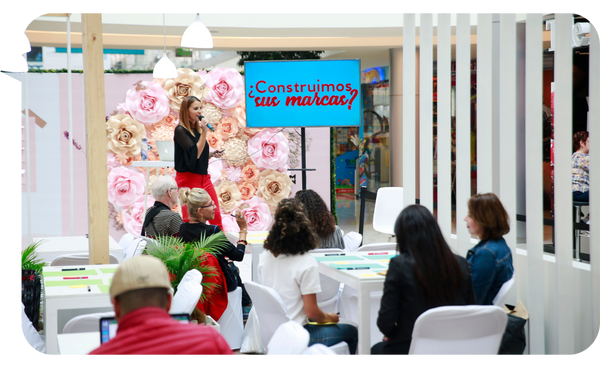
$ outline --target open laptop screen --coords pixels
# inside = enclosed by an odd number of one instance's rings
[[[101,344],[105,343],[111,339],[115,337],[118,327],[115,317],[105,317],[100,319],[100,340]],[[187,324],[190,320],[190,315],[183,313],[185,314],[171,314],[172,318],[179,321],[181,323]]]

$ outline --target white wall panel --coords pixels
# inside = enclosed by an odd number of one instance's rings
[[[471,247],[470,236],[463,220],[468,212],[467,204],[471,194],[471,144],[470,89],[471,80],[470,67],[470,14],[457,14],[456,37],[456,185],[456,221],[458,253],[464,257]]]
[[[556,42],[554,54],[554,154],[554,195],[555,251],[557,264],[556,292],[558,296],[557,317],[558,354],[574,354],[574,328],[573,289],[574,281],[572,273],[573,245],[572,235],[573,229],[573,217],[571,175],[572,133],[572,42],[571,34],[572,20],[572,14],[556,14]]]
[[[493,73],[492,66],[492,48],[493,44],[492,31],[492,14],[478,14],[477,17],[477,193],[487,193],[493,191],[492,184],[493,171],[492,152],[493,145],[492,136],[492,98],[493,94],[492,85],[492,77]]]
[[[415,203],[416,191],[416,174],[415,151],[416,123],[415,110],[416,106],[415,91],[415,14],[404,14],[403,39],[403,120],[403,181],[404,207]]]
[[[446,238],[446,242],[450,242],[450,236],[452,231],[451,186],[451,78],[451,20],[449,14],[440,14],[438,17],[437,38],[438,36],[437,53],[437,148],[437,214],[438,222],[442,232]]]
[[[420,71],[420,94],[419,105],[420,111],[419,115],[420,143],[419,163],[420,187],[420,204],[426,207],[433,213],[433,98],[432,100],[433,92],[433,18],[432,14],[420,14],[420,45],[419,49]]]

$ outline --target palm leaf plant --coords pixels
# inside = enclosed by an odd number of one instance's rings
[[[34,270],[38,275],[42,275],[42,268],[48,265],[38,258],[37,251],[39,247],[43,240],[38,240],[25,248],[22,252],[22,270]]]
[[[211,254],[215,256],[225,250],[229,243],[224,233],[220,232],[207,236],[203,235],[197,242],[184,242],[180,237],[166,236],[161,235],[156,238],[156,246],[147,253],[161,260],[165,265],[171,277],[171,285],[176,293],[179,284],[186,272],[193,269],[197,269],[203,276],[202,286],[203,290],[200,299],[202,302],[206,301],[206,291],[212,292],[221,286],[215,283],[203,281],[208,277],[218,276],[218,270],[211,266],[203,265],[202,260],[206,254]]]

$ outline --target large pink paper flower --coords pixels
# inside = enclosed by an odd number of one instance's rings
[[[244,202],[250,207],[242,209],[242,212],[245,217],[248,226],[248,230],[253,231],[266,231],[270,230],[273,220],[269,207],[261,198],[257,197],[252,197],[254,198]]]
[[[224,117],[218,126],[217,130],[225,140],[236,136],[239,130],[238,124],[236,119],[229,117]]]
[[[169,101],[163,89],[160,85],[153,82],[140,82],[136,83],[134,88],[128,90],[126,96],[126,107],[132,117],[141,123],[147,125],[151,125],[158,122],[170,114],[170,110],[169,105]]]
[[[225,180],[223,180],[215,189],[219,202],[219,206],[222,211],[226,213],[230,213],[233,210],[238,207],[241,195],[237,186],[235,183]]]
[[[221,180],[222,176],[222,172],[224,169],[223,160],[215,158],[211,158],[209,161],[208,170],[208,174],[210,175],[211,181],[214,187]]]
[[[239,129],[246,133],[248,136],[252,136],[259,132],[264,130],[264,128],[247,128],[246,117],[246,109],[245,100],[242,100],[240,104],[231,109],[227,110],[227,113],[237,120],[237,124],[238,122]]]
[[[242,172],[242,181],[252,184],[255,188],[258,188],[258,183],[260,172],[260,171],[256,165],[251,164],[247,164],[243,167]]]
[[[210,89],[206,95],[205,99],[222,109],[229,109],[234,107],[240,103],[244,98],[244,80],[240,73],[234,69],[230,68],[224,68],[220,67],[214,69],[207,74],[205,83]]]
[[[124,229],[128,232],[136,236],[140,236],[142,228],[144,216],[144,197],[141,197],[140,201],[134,203],[130,206],[122,210],[122,217]],[[150,194],[147,198],[146,208],[150,207],[154,204],[155,200]]]
[[[255,186],[248,182],[243,182],[238,184],[238,188],[241,194],[241,199],[244,200],[248,200],[252,198],[257,190]]]
[[[267,169],[282,171],[282,172],[287,170],[287,166],[289,150],[288,140],[281,132],[274,134],[274,132],[270,130],[263,130],[248,140],[248,153],[258,168],[262,170]]]
[[[221,214],[223,229],[226,232],[230,232],[237,233],[240,231],[239,226],[236,221],[235,218],[224,212],[221,212]]]
[[[139,200],[139,198],[143,195],[145,188],[145,179],[143,175],[132,170],[122,167],[113,168],[107,178],[108,184],[108,198],[109,202],[118,207],[125,207],[130,205]]]

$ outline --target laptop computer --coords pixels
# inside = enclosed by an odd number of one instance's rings
[[[118,325],[115,317],[104,317],[100,319],[99,327],[100,325],[100,342],[101,344],[105,343],[116,336]],[[180,323],[187,324],[190,322],[190,316],[184,313],[182,314],[170,314],[173,319],[179,321]]]
[[[170,162],[174,161],[174,142],[172,141],[156,141],[157,149],[161,161],[165,161]]]

